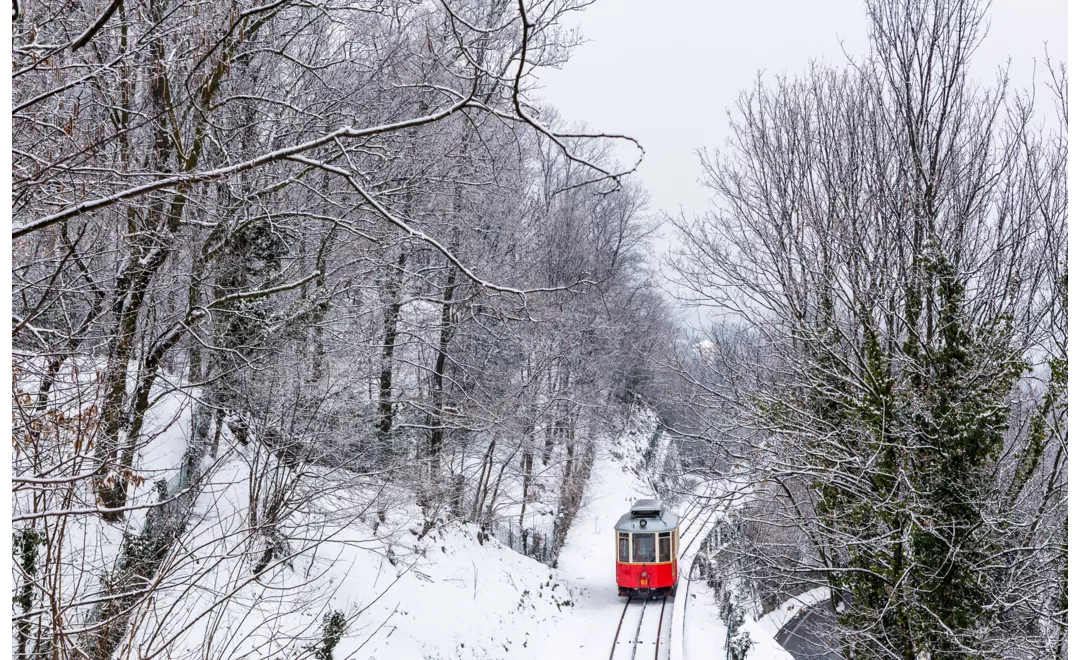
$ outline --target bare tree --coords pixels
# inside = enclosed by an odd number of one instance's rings
[[[1032,121],[1032,96],[1012,94],[1004,77],[995,87],[981,88],[968,78],[969,58],[984,36],[986,3],[957,0],[883,2],[867,1],[871,55],[839,71],[813,66],[803,77],[759,83],[738,102],[731,155],[702,156],[708,183],[716,193],[717,211],[697,221],[676,220],[686,248],[680,266],[688,286],[725,311],[724,330],[713,335],[712,375],[686,373],[699,389],[703,418],[731,451],[731,459],[768,485],[758,496],[779,506],[745,508],[746,521],[778,527],[782,534],[757,534],[760,565],[796,584],[817,580],[831,587],[849,658],[1063,657],[1066,626],[1059,599],[1064,590],[1066,419],[1063,372],[1066,329],[1055,321],[1063,308],[1067,200],[1064,189],[1065,131],[1040,134]]]
[[[16,15],[13,46],[13,244],[15,635],[18,657],[150,657],[197,652],[208,658],[251,653],[315,657],[320,641],[339,639],[354,613],[328,612],[324,627],[283,623],[296,611],[321,613],[330,598],[298,563],[332,556],[336,535],[370,517],[373,535],[392,537],[385,509],[421,504],[425,533],[449,519],[483,522],[522,506],[549,506],[571,516],[588,470],[590,431],[648,387],[649,371],[633,367],[667,329],[644,258],[644,197],[607,156],[602,144],[623,137],[565,129],[532,104],[533,69],[563,62],[578,39],[561,20],[588,2],[213,2],[122,0],[71,7],[35,2]],[[255,648],[251,625],[283,644]],[[266,601],[260,620],[244,606]]]

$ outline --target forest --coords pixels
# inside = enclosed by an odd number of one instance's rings
[[[761,77],[730,103],[731,144],[700,152],[701,178],[714,200],[710,212],[685,216],[654,208],[636,169],[647,153],[635,138],[567,121],[538,91],[538,72],[566,65],[583,40],[574,19],[592,0],[25,0],[12,9],[12,646],[18,660],[57,658],[239,657],[240,644],[265,638],[242,657],[329,659],[362,611],[338,611],[311,575],[360,526],[379,556],[406,569],[396,533],[422,538],[465,524],[479,544],[501,542],[555,568],[597,459],[611,438],[647,410],[678,449],[659,469],[675,489],[689,477],[727,484],[728,514],[695,563],[710,574],[722,612],[757,617],[807,589],[828,586],[835,648],[845,659],[1067,658],[1067,69],[1047,57],[1045,89],[974,78],[969,65],[990,24],[984,0],[864,0],[870,52],[842,67],[812,63],[798,73]],[[260,588],[283,607],[230,637],[222,633]],[[302,611],[320,614],[299,628],[282,624]],[[664,255],[655,241],[664,228],[677,238]],[[706,311],[707,324],[688,323],[687,308]]]

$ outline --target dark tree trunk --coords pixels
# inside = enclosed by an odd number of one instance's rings
[[[445,399],[444,378],[447,365],[447,348],[454,331],[453,318],[453,298],[456,280],[457,270],[450,266],[447,275],[446,283],[443,292],[442,312],[437,356],[433,376],[433,412],[431,418],[431,432],[429,448],[430,476],[434,481],[437,477],[438,463],[445,436],[445,422],[443,418]]]
[[[384,311],[383,322],[383,345],[382,366],[379,382],[379,419],[377,429],[377,435],[384,449],[387,445],[393,425],[394,413],[392,397],[393,379],[393,359],[396,343],[398,319],[402,303],[400,294],[407,260],[407,253],[403,250],[399,256],[396,267],[388,278],[387,295],[389,302]]]

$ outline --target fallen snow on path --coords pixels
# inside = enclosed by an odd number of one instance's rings
[[[727,626],[720,616],[713,592],[703,581],[689,582],[688,604],[686,610],[686,660],[724,660],[726,656],[725,642],[727,635]],[[752,643],[746,660],[792,660],[791,656],[773,637],[774,633],[763,627],[758,622],[746,621],[738,632],[747,632]]]
[[[753,644],[748,652],[746,660],[792,660],[792,656],[774,639],[773,635],[759,626],[757,622],[746,621],[739,631],[748,633]]]
[[[684,637],[685,659],[690,660],[722,660],[726,657],[724,642],[726,638],[727,628],[720,616],[713,593],[705,583],[700,581],[689,581],[683,586],[687,589],[686,600]]]
[[[680,564],[681,588],[686,592],[680,596],[675,620],[683,620],[683,637],[681,649],[672,656],[674,660],[726,660],[726,645],[728,631],[726,623],[721,617],[714,593],[705,582],[690,579],[692,560],[703,542],[708,531],[717,520],[724,515],[727,507],[737,505],[742,496],[730,496],[739,488],[725,481],[711,483],[701,482],[693,490],[700,499],[690,508],[694,513],[684,520],[681,532],[684,546],[679,553],[685,552],[685,560]],[[791,656],[774,638],[776,633],[760,622],[745,621],[738,632],[747,634],[752,643],[745,660],[792,660]],[[726,491],[725,502],[716,501]],[[673,649],[679,642],[673,637]],[[702,509],[697,506],[716,507]]]
[[[694,582],[691,577],[693,560],[718,514],[713,498],[721,484],[699,481],[693,488],[694,499],[684,508],[680,531],[679,570],[682,593],[678,594],[673,612],[672,647],[671,660],[714,657],[717,648],[723,649],[722,642],[725,638],[726,628],[722,623],[712,594],[705,585]]]

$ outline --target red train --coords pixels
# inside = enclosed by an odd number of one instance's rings
[[[630,511],[622,516],[615,525],[616,535],[616,576],[619,596],[653,598],[673,595],[677,589],[678,579],[679,516],[665,509],[661,501],[654,499],[643,499],[635,502]]]

